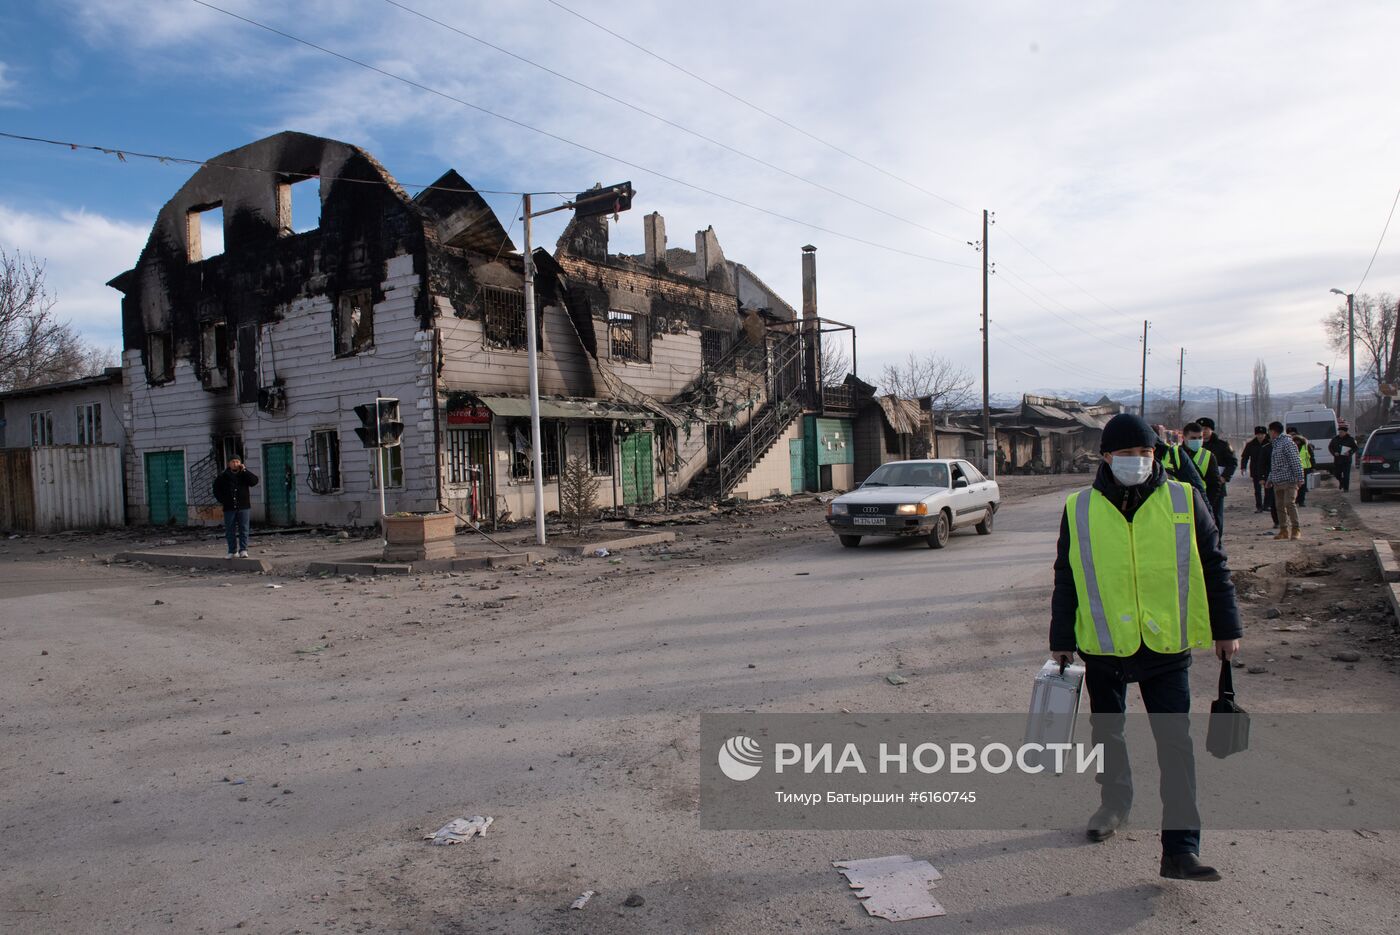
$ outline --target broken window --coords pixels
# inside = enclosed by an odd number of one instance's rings
[[[257,403],[261,387],[259,359],[260,355],[260,327],[255,323],[241,325],[238,329],[236,346],[237,360],[238,402],[243,403]]]
[[[223,436],[216,440],[216,449],[219,455],[219,461],[220,465],[226,465],[229,460],[237,457],[240,461],[244,460],[244,447],[241,435],[232,434]]]
[[[515,349],[526,349],[527,330],[524,312],[523,292],[483,285],[482,290],[483,316],[483,327],[487,344],[495,347]]]
[[[313,492],[319,494],[328,494],[341,488],[339,457],[340,459],[338,433],[335,429],[314,430],[310,438],[308,448],[308,485]]]
[[[338,297],[334,326],[337,356],[353,355],[373,346],[374,337],[372,293],[368,288],[345,291]]]
[[[229,349],[227,324],[222,321],[206,321],[201,324],[200,360],[201,379],[206,389],[220,389],[229,386],[228,376]]]
[[[76,444],[81,445],[96,445],[102,442],[101,403],[88,403],[75,406],[76,436]]]
[[[511,475],[513,479],[532,479],[532,460],[530,423],[526,420],[518,420],[509,431],[511,450]],[[543,477],[547,479],[557,477],[559,473],[560,455],[559,447],[562,436],[558,422],[541,420],[541,456]]]
[[[592,473],[598,475],[608,475],[612,473],[612,460],[613,428],[611,422],[603,421],[592,421],[588,426],[589,465]]]
[[[564,432],[560,423],[556,421],[541,422],[541,449],[543,477],[546,479],[557,478],[560,472],[561,454]]]
[[[610,356],[615,360],[644,362],[650,359],[645,317],[618,311],[609,311],[608,316],[608,325]]]
[[[718,365],[724,354],[725,334],[722,330],[704,329],[701,333],[702,366],[708,370]]]
[[[31,441],[32,446],[50,445],[54,444],[54,433],[52,411],[45,410],[30,413]]]
[[[321,208],[319,179],[316,170],[281,177],[277,184],[276,195],[277,201],[276,206],[279,234],[283,236],[314,230],[320,226],[320,214]]]
[[[402,446],[397,445],[379,449],[380,455],[379,461],[380,469],[383,473],[386,488],[401,488],[403,484],[403,463]]]
[[[173,350],[171,334],[169,331],[150,332],[147,337],[147,351],[145,363],[148,383],[155,384],[165,383],[173,378]]]
[[[224,250],[224,223],[222,203],[208,205],[191,209],[187,216],[187,250],[189,262],[193,263],[222,254]]]

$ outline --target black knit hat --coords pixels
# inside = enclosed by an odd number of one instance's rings
[[[1157,436],[1150,426],[1139,416],[1126,413],[1120,413],[1111,418],[1102,431],[1100,452],[1109,452],[1132,448],[1155,447],[1158,440]]]
[[[1208,417],[1203,417],[1195,420],[1197,424],[1204,428],[1208,428],[1213,431],[1215,430],[1215,425],[1214,420]]]

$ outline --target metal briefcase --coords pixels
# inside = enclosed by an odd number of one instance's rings
[[[1025,738],[1026,744],[1072,743],[1085,670],[1081,664],[1071,664],[1062,669],[1058,662],[1052,660],[1046,662],[1035,676]],[[1053,754],[1046,754],[1040,763],[1050,772],[1055,761]],[[1026,758],[1029,763],[1035,758],[1028,753]]]

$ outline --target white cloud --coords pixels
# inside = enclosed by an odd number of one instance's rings
[[[1107,0],[1070,7],[1025,1],[991,5],[894,4],[875,17],[852,5],[718,1],[699,13],[648,3],[572,0],[572,6],[808,130],[968,207],[966,214],[862,167],[716,93],[544,3],[485,6],[468,15],[448,0],[405,0],[409,5],[763,158],[952,236],[951,243],[715,148],[385,4],[286,4],[263,0],[224,0],[229,8],[633,163],[856,237],[974,265],[979,259],[961,243],[980,237],[980,208],[996,209],[992,319],[1017,337],[994,345],[994,382],[1084,384],[1077,374],[1137,375],[1136,336],[1143,316],[1154,321],[1149,383],[1175,383],[1174,347],[1187,346],[1187,381],[1245,389],[1254,356],[1269,358],[1276,387],[1312,382],[1318,359],[1329,360],[1317,320],[1332,306],[1328,287],[1352,288],[1370,254],[1396,184],[1393,157],[1400,131],[1384,120],[1400,90],[1388,39],[1400,31],[1400,6],[1383,2],[1331,6],[1308,0],[1148,5]],[[915,346],[939,351],[979,369],[980,274],[902,257],[773,218],[553,140],[301,47],[185,1],[74,0],[72,7],[90,42],[144,70],[241,85],[264,101],[249,135],[290,127],[336,136],[382,154],[396,175],[435,175],[394,166],[406,151],[512,187],[567,188],[631,177],[638,189],[637,214],[662,210],[674,245],[689,246],[691,232],[713,223],[728,255],[749,265],[797,304],[801,244],[819,245],[822,313],[858,325],[864,374]],[[1366,288],[1400,290],[1400,243],[1391,242]],[[639,251],[640,218],[625,216],[615,246]],[[1018,247],[1011,234],[1095,295],[1091,298]],[[550,245],[559,226],[545,223],[538,240]],[[1040,304],[1079,323],[1067,327]]]
[[[0,107],[10,103],[8,99],[10,94],[17,86],[16,82],[12,79],[8,78],[8,64],[0,60]]]
[[[19,210],[0,202],[0,248],[33,256],[46,264],[47,281],[57,301],[55,313],[61,320],[71,320],[87,339],[115,350],[121,346],[120,294],[105,282],[134,265],[150,231],[144,226],[80,210],[60,210],[50,214]]]

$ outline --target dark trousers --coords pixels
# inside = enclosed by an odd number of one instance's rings
[[[1223,494],[1213,499],[1210,503],[1211,509],[1214,516],[1218,531],[1219,541],[1223,546],[1223,538],[1225,503],[1225,497]]]
[[[1253,479],[1253,488],[1257,512],[1268,508],[1265,501],[1265,492],[1264,481],[1261,479]]]
[[[1352,464],[1350,455],[1344,456],[1338,456],[1334,462],[1334,472],[1338,480],[1341,490],[1345,492],[1349,490],[1349,484]]]
[[[1296,502],[1299,507],[1305,506],[1307,490],[1307,483],[1308,477],[1311,473],[1313,469],[1306,469],[1304,472],[1303,482],[1299,485]]]
[[[224,509],[223,513],[224,527],[228,552],[233,553],[247,550],[251,519],[251,509]]]
[[[1163,807],[1161,839],[1163,854],[1200,853],[1200,818],[1196,803],[1196,775],[1188,714],[1190,706],[1189,669],[1185,667],[1143,679],[1139,684],[1143,704],[1150,716],[1160,775],[1159,786]],[[1086,673],[1086,687],[1090,698],[1092,742],[1104,745],[1104,772],[1098,776],[1103,804],[1126,815],[1133,801],[1133,784],[1124,734],[1127,684],[1113,673],[1090,665]]]

